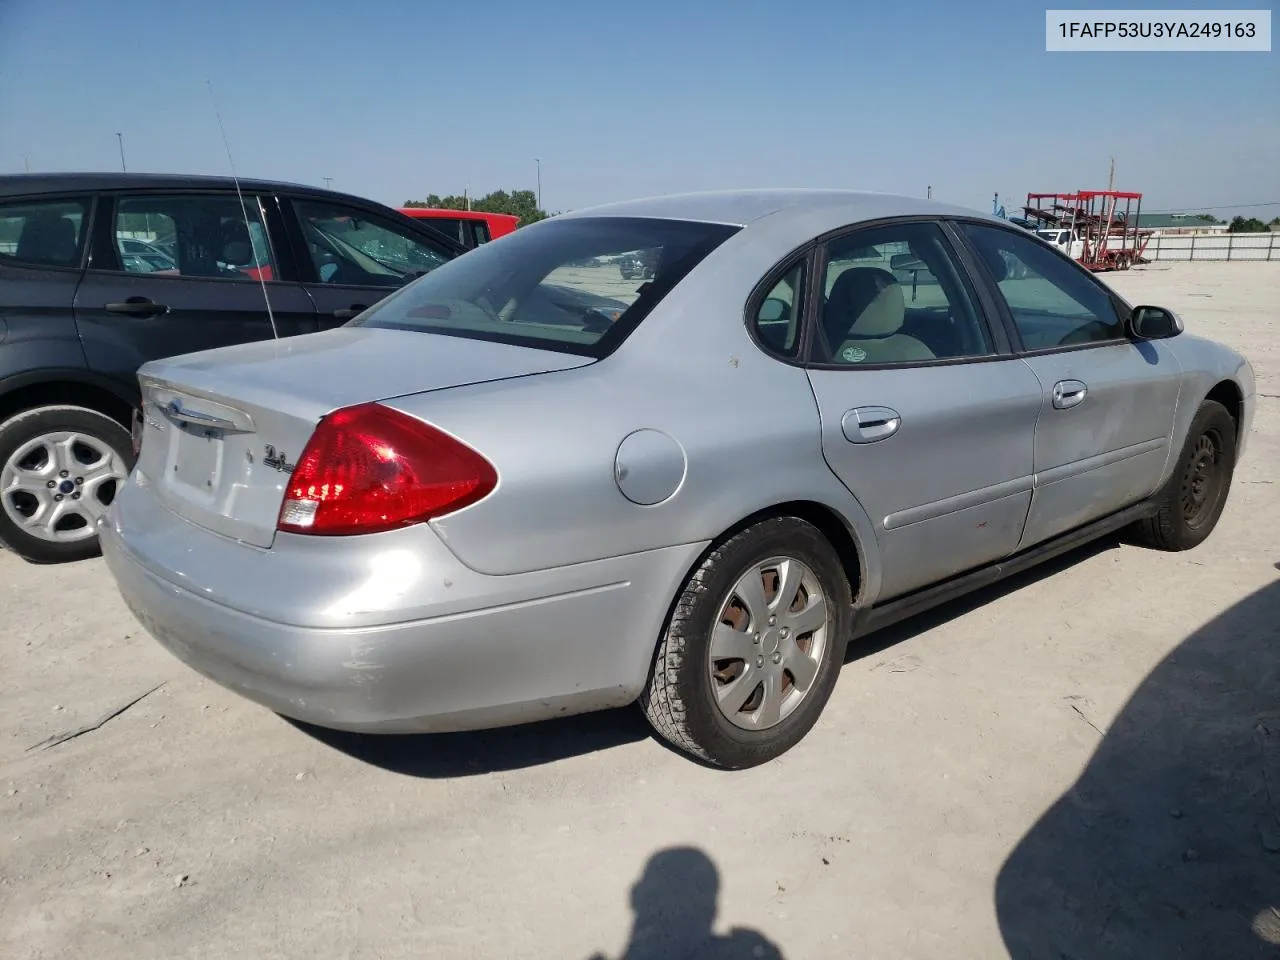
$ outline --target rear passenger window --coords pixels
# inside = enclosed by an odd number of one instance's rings
[[[797,354],[800,338],[800,327],[803,309],[803,295],[806,271],[802,261],[788,271],[769,292],[757,308],[753,323],[760,342],[770,352],[781,357],[793,357]]]
[[[115,209],[114,238],[120,265],[123,272],[172,276],[271,281],[276,276],[258,199],[252,196],[244,197],[243,206],[236,195],[187,195],[183,196],[127,196],[120,198]]]
[[[474,221],[473,226],[475,246],[478,246],[489,241],[491,239],[488,225],[482,221]]]
[[[994,349],[968,283],[955,262],[940,228],[934,223],[913,222],[859,230],[831,241],[828,247],[823,301],[812,356],[815,362],[849,366],[914,363],[988,356]]]
[[[0,202],[0,261],[40,266],[76,267],[80,265],[89,201],[85,199],[25,200]]]

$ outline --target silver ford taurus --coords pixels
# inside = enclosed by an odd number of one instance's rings
[[[144,366],[139,462],[101,526],[104,555],[127,603],[158,641],[199,672],[281,714],[326,727],[389,733],[497,726],[639,702],[662,737],[705,762],[741,769],[776,757],[802,739],[825,706],[852,638],[1121,528],[1159,550],[1189,550],[1210,534],[1222,511],[1255,407],[1253,370],[1231,349],[1187,334],[1169,309],[1128,304],[1089,273],[1024,230],[964,209],[886,195],[822,191],[759,191],[678,196],[606,206],[542,221],[438,268],[334,331],[157,361]]]

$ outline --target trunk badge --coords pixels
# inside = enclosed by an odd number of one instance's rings
[[[291,473],[294,469],[296,465],[288,462],[287,455],[284,451],[277,451],[273,445],[267,444],[264,448],[264,455],[262,459],[263,464],[281,472]]]

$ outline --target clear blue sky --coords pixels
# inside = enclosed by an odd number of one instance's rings
[[[1110,156],[1117,158],[1117,188],[1144,191],[1148,210],[1280,201],[1280,54],[1046,54],[1043,5],[1022,0],[891,3],[733,0],[644,0],[640,3],[509,0],[329,0],[192,3],[172,0],[0,0],[0,171],[119,169],[116,132],[122,131],[130,170],[226,173],[228,166],[205,80],[212,79],[240,174],[332,185],[393,204],[428,194],[535,186],[535,158],[542,158],[543,205],[554,211],[654,193],[746,186],[831,186],[925,194],[987,210],[995,190],[1014,207],[1025,192],[1105,187]],[[1280,213],[1274,206],[1251,211],[1268,219]],[[1197,7],[1170,1],[1149,7]]]

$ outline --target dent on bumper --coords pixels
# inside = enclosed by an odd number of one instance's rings
[[[140,552],[121,516],[129,517],[128,503],[100,527],[104,556],[125,601],[148,632],[178,658],[208,678],[285,716],[331,728],[391,733],[454,730],[496,726],[627,704],[640,693],[670,599],[703,546],[688,545],[568,568],[521,577],[481,578],[496,581],[487,596],[465,575],[479,576],[438,555],[423,560],[448,566],[431,571],[434,578],[467,580],[467,591],[450,606],[471,605],[434,616],[399,619],[407,608],[419,609],[413,597],[380,612],[386,623],[331,627],[283,622],[227,604],[232,588],[222,581],[204,585],[191,574],[191,563],[179,574],[158,565],[163,559]],[[317,605],[333,605],[333,596],[318,595],[304,564],[293,569],[287,543],[265,552],[224,540],[169,515],[188,530],[172,530],[166,544],[188,558],[234,549],[240,561],[226,573],[243,583],[270,570],[276,592],[301,591]],[[348,583],[357,586],[369,577],[366,563],[348,569]]]

